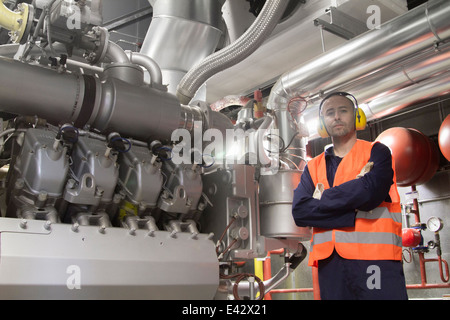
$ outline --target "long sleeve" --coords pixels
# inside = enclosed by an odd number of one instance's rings
[[[308,167],[306,167],[299,185],[294,192],[293,209],[293,214],[294,220],[298,226],[306,226],[330,229],[354,226],[356,210],[369,211],[377,207],[384,201],[390,201],[389,194],[390,187],[393,182],[392,160],[390,150],[384,145],[380,143],[376,143],[372,149],[369,161],[374,163],[372,170],[361,178],[352,180],[324,191],[320,200],[317,200],[312,197],[315,187],[309,172]]]
[[[355,210],[350,210],[346,212],[341,212],[339,213],[331,211],[324,211],[320,209],[320,206],[323,201],[319,200],[313,198],[315,187],[310,175],[308,167],[306,166],[301,178],[301,180],[298,186],[294,191],[293,207],[292,212],[295,223],[300,227],[317,227],[327,229],[349,227],[354,226],[355,220]],[[328,204],[332,205],[333,201]]]

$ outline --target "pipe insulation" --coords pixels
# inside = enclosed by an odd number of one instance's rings
[[[354,83],[350,83],[339,88],[339,90],[350,92],[357,97],[360,105],[366,113],[367,119],[372,120],[388,114],[377,101],[383,100],[383,103],[389,103],[384,106],[392,111],[394,100],[387,99],[397,92],[411,86],[417,90],[413,97],[418,98],[416,94],[423,94],[424,97],[435,96],[445,92],[440,85],[433,88],[427,87],[427,91],[423,91],[421,84],[425,81],[431,83],[440,75],[450,70],[450,46],[447,44],[441,46],[438,51],[431,49],[416,55],[410,59],[404,61],[394,68],[388,68],[375,73]],[[308,101],[309,108],[303,113],[306,120],[317,119],[320,102],[320,97]],[[378,105],[373,110],[369,109],[369,105],[374,105]],[[430,96],[429,88],[433,91]],[[412,103],[418,102],[414,100]]]
[[[225,48],[210,55],[200,63],[190,70],[181,80],[177,89],[177,96],[182,104],[188,104],[202,84],[213,75],[238,63],[250,55],[268,38],[278,23],[288,5],[288,1],[282,0],[268,0],[252,26],[239,38],[234,42]]]
[[[150,139],[169,139],[174,129],[179,127],[182,110],[177,98],[172,94],[146,86],[137,86],[112,77],[101,80],[93,76],[68,73],[58,73],[54,70],[24,63],[0,56],[0,110],[13,114],[28,115],[36,115],[56,125],[72,121],[77,127],[82,128],[86,125],[104,131],[116,131],[125,136],[146,141]],[[183,113],[191,111],[190,107],[185,107]]]
[[[445,0],[432,0],[384,24],[378,29],[374,29],[359,36],[339,47],[324,53],[318,58],[282,75],[272,89],[268,103],[268,108],[276,109],[282,106],[286,106],[293,97],[301,96],[305,98],[323,94],[327,91],[335,90],[353,81],[357,82],[375,72],[392,65],[428,48],[433,48],[435,44],[447,41],[450,37],[450,2]]]
[[[161,68],[164,84],[168,86],[168,91],[175,94],[179,82],[190,69],[215,51],[223,34],[221,10],[224,0],[150,0],[153,10],[153,17],[141,48],[140,53],[152,58]]]

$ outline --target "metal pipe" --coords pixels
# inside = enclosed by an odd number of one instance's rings
[[[278,23],[287,6],[288,1],[282,0],[268,0],[252,26],[237,40],[225,48],[214,53],[205,59],[199,64],[190,70],[181,80],[177,89],[177,96],[182,104],[188,104],[194,96],[202,84],[213,75],[234,65],[243,60],[255,51],[270,35]]]
[[[72,59],[67,59],[66,62],[68,65],[81,68],[82,69],[92,70],[93,71],[99,74],[103,73],[104,72],[104,68],[91,65],[87,63],[82,62]]]
[[[406,288],[409,289],[433,289],[446,288],[450,288],[450,283],[445,283],[447,284],[418,284],[406,285]]]
[[[125,52],[120,46],[115,43],[111,41],[109,41],[107,45],[108,45],[108,48],[107,48],[105,57],[114,63],[130,63],[128,56]]]
[[[339,88],[339,90],[350,92],[355,95],[366,113],[368,120],[372,120],[387,115],[383,112],[388,106],[391,108],[396,107],[394,102],[389,99],[394,99],[394,95],[397,91],[413,85],[414,97],[421,96],[428,97],[429,91],[425,92],[421,86],[432,78],[440,75],[445,71],[450,69],[450,47],[448,44],[440,45],[438,50],[432,48],[424,51],[392,67],[384,69],[374,73],[368,77],[351,82]],[[304,111],[303,115],[306,122],[318,119],[318,110],[321,98],[319,97],[308,100],[308,108]],[[432,91],[431,96],[435,97],[442,95],[444,91],[430,84],[427,89]],[[318,136],[310,132],[310,139]],[[409,101],[410,95],[402,97]],[[417,99],[413,99],[410,104],[417,102]],[[281,112],[281,107],[275,111]],[[384,99],[377,102],[377,98]],[[373,107],[369,109],[371,103]],[[381,111],[381,115],[376,113]]]
[[[279,271],[276,275],[271,278],[267,280],[263,281],[265,289],[265,292],[269,292],[273,289],[275,288],[289,276],[293,270],[290,267],[290,263],[285,263],[285,264]],[[241,282],[238,286],[238,290],[239,296],[243,296],[247,294],[249,291],[250,282]],[[252,284],[256,287],[254,288],[257,289],[256,285],[258,284],[254,283]]]
[[[140,51],[144,55],[151,57],[161,68],[165,85],[169,85],[167,90],[175,95],[177,86],[184,75],[193,67],[215,51],[222,35],[223,26],[221,16],[221,8],[224,0],[150,0],[153,10],[153,17]]]
[[[2,110],[13,114],[32,115],[47,119],[49,123],[57,125],[61,123],[74,123],[76,127],[83,128],[86,124],[102,131],[111,130],[119,132],[123,135],[145,141],[152,139],[169,139],[173,131],[178,128],[180,123],[181,107],[175,96],[166,92],[144,86],[137,86],[112,78],[107,78],[103,81],[95,77],[87,75],[82,76],[72,73],[59,73],[54,70],[22,63],[11,59],[0,58],[0,86],[1,106]],[[185,113],[191,111],[186,108]]]
[[[59,74],[53,70],[23,63],[14,60],[0,57],[0,87],[1,107],[2,111],[8,112],[13,114],[28,115],[36,115],[47,120],[51,123],[69,122],[79,117],[86,89],[84,78],[78,75],[69,73]]]
[[[428,48],[433,48],[436,42],[442,42],[450,38],[450,26],[448,18],[450,14],[450,2],[443,0],[434,0],[416,8],[401,16],[396,18],[380,27],[355,38],[342,46],[329,51],[313,61],[284,74],[273,87],[268,103],[268,108],[277,109],[288,104],[290,99],[297,96],[301,96],[305,98],[320,95],[326,91],[334,90],[354,81],[358,81],[382,69],[404,60],[412,55],[419,53]]]
[[[141,53],[126,51],[127,54],[131,62],[139,65],[143,67],[149,72],[150,78],[150,84],[154,85],[154,84],[162,86],[162,74],[161,69],[155,60],[154,60],[148,56]]]
[[[394,89],[393,93],[383,95],[367,103],[360,103],[359,105],[366,114],[368,120],[372,120],[390,115],[414,104],[422,102],[426,100],[437,98],[450,93],[450,89],[449,85],[450,79],[450,72],[446,72],[439,75],[418,83],[396,91]],[[310,121],[318,117],[318,109],[317,108],[309,110],[305,117],[305,121]],[[317,133],[310,133],[309,139],[313,139],[319,136]]]
[[[426,80],[416,84],[375,99],[365,105],[362,105],[362,109],[367,113],[369,119],[380,118],[398,111],[408,106],[422,101],[439,97],[446,94],[450,93],[450,88],[449,84],[450,78],[450,72],[445,72],[438,76]]]
[[[442,257],[438,254],[438,258],[430,259],[424,259],[424,252],[419,252],[419,261],[421,277],[421,284],[411,285],[406,286],[408,289],[427,288],[445,288],[450,287],[450,284],[433,285],[427,284],[427,277],[425,265],[426,262],[430,262],[437,261],[439,264],[440,276],[442,281],[445,282],[449,281],[448,276],[449,272],[448,269],[448,265],[446,261],[442,259]],[[420,224],[420,212],[418,199],[414,197],[413,202],[413,208],[411,212],[414,214],[415,224]],[[414,184],[411,188],[412,193],[417,191],[415,184]],[[446,277],[443,274],[442,262],[444,264],[446,271]]]

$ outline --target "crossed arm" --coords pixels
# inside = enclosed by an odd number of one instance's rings
[[[307,165],[302,175],[301,180],[298,186],[294,191],[294,195],[292,212],[295,223],[301,227],[316,227],[328,229],[348,227],[354,226],[355,222],[356,210],[369,211],[377,207],[384,201],[390,201],[389,195],[389,191],[393,181],[392,159],[390,151],[386,146],[380,143],[376,143],[372,149],[369,162],[373,162],[373,168],[363,176],[334,187],[329,188],[323,192],[320,200],[312,197],[316,187],[312,181]]]

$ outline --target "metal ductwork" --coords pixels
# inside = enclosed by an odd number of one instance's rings
[[[423,81],[419,83],[399,90],[373,100],[367,104],[368,108],[365,112],[368,114],[371,119],[387,116],[396,112],[404,108],[423,101],[436,98],[450,93],[450,71],[437,76]]]
[[[153,8],[153,18],[142,46],[140,53],[148,56],[155,60],[162,70],[164,84],[168,86],[168,91],[175,94],[177,85],[186,73],[195,65],[214,52],[222,35],[222,25],[221,8],[224,1],[220,0],[187,0],[183,1],[171,0],[154,0],[149,2]]]
[[[339,90],[351,92],[358,97],[360,106],[364,111],[369,120],[378,119],[398,111],[407,106],[409,106],[427,99],[437,98],[448,93],[448,88],[442,80],[443,77],[448,77],[450,68],[450,51],[447,44],[440,46],[440,50],[430,49],[416,55],[409,59],[404,61],[394,68],[387,68],[376,73],[357,82],[352,82],[339,88]],[[309,101],[310,107],[305,111],[304,116],[306,121],[317,119],[320,96]],[[311,132],[310,138],[315,137],[314,133]],[[402,103],[397,99],[401,97]],[[406,90],[410,93],[405,94]]]
[[[234,65],[243,60],[255,51],[270,35],[282,16],[288,4],[288,1],[278,0],[268,0],[252,26],[239,38],[234,42],[225,48],[209,56],[198,65],[191,69],[180,82],[177,91],[177,95],[181,103],[188,104],[197,91],[206,80],[213,75]]]
[[[419,80],[423,80],[423,75],[432,75],[440,70],[443,65],[447,66],[446,51],[442,50],[444,56],[438,57],[442,53],[437,49],[450,38],[450,24],[448,18],[450,14],[450,2],[441,0],[434,0],[414,9],[409,12],[382,25],[379,29],[375,29],[355,38],[347,43],[328,52],[323,54],[318,58],[284,74],[273,87],[269,99],[268,108],[277,110],[284,108],[292,98],[301,97],[310,101],[310,108],[304,116],[310,118],[309,114],[314,114],[317,118],[317,110],[313,107],[323,94],[335,90],[347,90],[353,92],[358,99],[360,104],[369,102],[369,100],[384,93],[389,93],[400,88],[402,84],[406,85],[415,82],[404,68],[405,61],[419,55],[428,55],[428,61],[421,64],[416,61],[417,67],[408,66],[421,74]],[[396,74],[390,73],[390,83],[384,83],[386,73],[379,77],[380,72],[385,72],[395,70]],[[368,111],[369,118],[382,111],[378,109],[374,112]],[[385,110],[394,107],[390,104],[382,106]],[[362,82],[366,83],[363,88],[359,87]],[[366,89],[370,94],[363,94]]]

